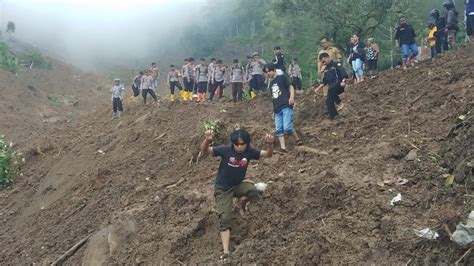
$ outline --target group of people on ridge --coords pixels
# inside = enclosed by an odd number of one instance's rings
[[[204,57],[196,66],[194,58],[185,59],[184,65],[179,70],[175,65],[171,65],[167,76],[170,92],[170,100],[174,102],[177,88],[182,101],[212,101],[222,98],[226,83],[231,83],[232,101],[243,101],[243,84],[249,84],[249,97],[254,98],[260,93],[267,91],[271,95],[274,115],[274,131],[265,136],[266,150],[252,149],[250,134],[243,129],[235,129],[231,135],[231,143],[227,145],[213,145],[213,131],[206,131],[204,140],[200,146],[201,153],[221,157],[221,161],[215,183],[215,191],[216,209],[219,221],[219,229],[223,247],[222,261],[228,261],[230,254],[231,213],[234,209],[244,216],[248,207],[248,203],[258,197],[258,192],[254,184],[245,177],[250,161],[273,156],[274,137],[277,137],[280,147],[277,153],[284,155],[288,153],[284,136],[294,136],[296,145],[304,144],[293,127],[293,120],[296,91],[302,89],[302,79],[301,70],[295,57],[287,69],[285,65],[285,58],[279,47],[274,47],[274,60],[268,64],[255,51],[248,59],[244,67],[238,59],[233,60],[231,67],[225,66],[222,60],[211,59],[209,65]],[[313,90],[317,93],[322,90],[326,103],[329,119],[334,119],[343,107],[340,96],[345,91],[349,77],[343,66],[342,56],[339,50],[331,45],[329,38],[324,37],[320,39],[321,48],[317,55],[318,64],[317,69],[320,79],[319,85]],[[447,0],[442,4],[448,11],[444,17],[438,9],[431,10],[430,16],[434,19],[427,24],[430,31],[427,39],[432,51],[432,57],[444,50],[456,48],[457,20],[458,13],[451,0]],[[361,42],[358,33],[351,36],[351,47],[347,62],[352,68],[354,75],[354,82],[364,82],[364,66],[367,71],[376,71],[380,50],[372,38],[367,39],[367,46]],[[405,69],[413,64],[419,51],[415,40],[416,34],[412,26],[408,24],[406,18],[401,16],[395,32],[396,45],[402,50],[402,67]],[[159,82],[159,72],[154,62],[150,69],[141,72],[133,80],[133,92],[135,97],[141,94],[145,104],[148,93],[157,102],[156,89]],[[122,103],[125,90],[117,78],[114,86],[111,90],[114,116],[120,116],[123,109]],[[474,0],[466,0],[466,12],[467,32],[472,41],[474,25]],[[234,207],[233,198],[239,198]]]

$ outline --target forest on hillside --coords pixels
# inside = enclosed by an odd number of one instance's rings
[[[288,59],[298,57],[306,82],[316,79],[316,56],[321,36],[328,36],[337,47],[346,55],[348,49],[350,36],[355,33],[359,33],[364,43],[368,37],[374,38],[381,48],[380,68],[390,68],[393,64],[393,60],[398,60],[399,52],[392,39],[394,29],[397,25],[399,16],[404,15],[417,32],[419,45],[424,45],[427,34],[426,23],[430,20],[429,13],[434,8],[440,9],[443,14],[447,11],[442,7],[443,0],[242,0],[214,1],[210,0],[202,13],[202,20],[196,22],[193,26],[186,29],[181,40],[182,50],[196,57],[209,57],[226,43],[233,42],[256,49],[267,59],[272,56],[272,48],[276,45],[281,46]],[[458,0],[457,9],[460,13],[460,31],[458,35],[460,42],[464,42],[464,4]]]

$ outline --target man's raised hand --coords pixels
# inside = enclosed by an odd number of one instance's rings
[[[214,132],[211,130],[206,130],[205,134],[206,140],[211,141],[212,141],[214,136]]]

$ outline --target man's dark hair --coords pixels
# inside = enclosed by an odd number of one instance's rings
[[[141,71],[140,70],[139,75],[144,75],[144,73],[145,72]]]
[[[185,58],[184,61],[187,62],[190,60],[187,58]]]
[[[240,130],[234,130],[231,135],[231,140],[232,144],[237,144],[239,141],[240,138],[245,144],[250,145],[251,139],[251,137],[249,133],[243,129],[238,129]]]
[[[280,46],[276,46],[275,45],[274,50],[281,50],[281,47]]]
[[[322,59],[330,57],[328,53],[321,53],[319,56],[319,60],[323,60]]]
[[[206,61],[206,59],[204,58],[200,58],[201,61]]]
[[[402,18],[406,19],[407,18],[403,15],[399,17],[399,22]]]
[[[195,60],[193,57],[189,58],[188,62],[189,61],[190,62],[194,62]]]
[[[233,62],[234,64],[239,63],[239,60],[238,59],[234,59]]]
[[[252,57],[250,55],[245,58],[250,59],[252,58]]]
[[[299,60],[295,57],[294,56],[293,61],[297,62]]]
[[[216,64],[217,63],[218,64],[222,64],[224,62],[221,60],[217,60]]]
[[[156,65],[155,61],[154,63],[153,61],[151,65]]]
[[[323,36],[320,40],[320,41],[324,40],[328,42],[330,41],[328,37],[327,36]]]
[[[264,68],[265,73],[266,73],[270,71],[275,71],[275,69],[276,69],[274,64],[267,64]]]
[[[174,68],[176,66],[172,64],[171,66],[170,64],[170,68]]]

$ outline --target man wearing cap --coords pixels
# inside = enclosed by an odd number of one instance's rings
[[[252,58],[249,64],[248,73],[249,73],[248,78],[248,79],[250,83],[250,93],[251,99],[255,98],[258,92],[262,90],[264,80],[263,75],[263,69],[266,64],[266,62],[262,59],[260,57],[259,53],[255,52],[252,54]]]
[[[114,80],[115,85],[111,88],[110,93],[111,91],[112,95],[113,118],[117,118],[116,117],[120,118],[123,111],[123,101],[125,90],[124,86],[121,84],[120,79],[116,78]]]

